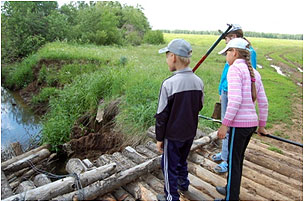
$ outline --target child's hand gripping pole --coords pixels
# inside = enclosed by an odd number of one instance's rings
[[[195,66],[192,71],[195,72],[196,70],[207,57],[213,50],[222,39],[225,38],[226,35],[232,27],[232,24],[227,24],[228,26],[227,30],[223,33],[221,35],[217,40],[211,47],[207,52],[200,60]]]

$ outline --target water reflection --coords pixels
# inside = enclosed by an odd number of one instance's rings
[[[17,141],[21,144],[23,149],[25,150],[31,145],[31,141],[39,139],[40,136],[38,135],[41,129],[39,117],[34,115],[31,111],[24,103],[21,98],[18,94],[9,92],[2,87],[1,88],[1,149],[3,149],[11,143]]]

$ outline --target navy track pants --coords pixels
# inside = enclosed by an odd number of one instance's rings
[[[164,183],[165,181],[164,190],[167,201],[179,201],[179,194],[177,190],[178,186],[183,189],[187,190],[190,183],[188,178],[187,159],[189,153],[194,139],[192,139],[182,142],[165,139],[164,142],[164,151],[162,157],[162,169],[164,177]]]

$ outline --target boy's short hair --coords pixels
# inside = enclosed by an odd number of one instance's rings
[[[188,66],[190,63],[191,62],[190,58],[178,56],[177,54],[177,57],[183,65]]]
[[[186,58],[190,58],[192,55],[192,48],[190,44],[191,43],[189,43],[183,39],[173,39],[168,45],[168,46],[159,50],[159,53],[162,53],[171,52],[178,56]]]

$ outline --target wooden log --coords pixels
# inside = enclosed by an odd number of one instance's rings
[[[4,172],[7,173],[15,172],[16,171],[30,166],[29,161],[34,164],[41,161],[46,158],[50,155],[50,153],[48,149],[42,149],[36,153],[29,155],[24,158],[17,161],[9,165],[4,168],[3,169]]]
[[[157,193],[153,191],[153,189],[146,184],[142,183],[142,181],[138,182],[138,185],[141,191],[141,196],[140,200],[145,201],[157,201],[156,194],[157,196]]]
[[[179,192],[181,193],[179,194],[185,197],[191,201],[212,201],[213,199],[207,195],[202,192],[191,185],[189,185],[188,191]]]
[[[44,145],[43,145],[35,149],[29,151],[13,158],[1,163],[1,168],[4,169],[8,166],[18,161],[27,157],[40,151],[41,150],[45,149],[49,149],[50,147],[50,145],[46,145],[48,144]]]
[[[40,169],[44,166],[42,165],[38,165],[34,167],[36,168],[35,169],[31,169],[24,173],[20,178],[21,181],[25,179],[29,179],[34,175],[37,173],[36,169]]]
[[[188,176],[192,186],[193,186],[197,189],[198,189],[213,199],[218,198],[223,198],[222,194],[221,196],[216,190],[215,187],[206,182],[195,176],[190,173],[189,172]],[[209,200],[208,198],[207,200]]]
[[[27,192],[27,191],[35,189],[35,185],[34,184],[31,180],[29,180],[21,182],[16,191],[16,193],[18,193]]]
[[[159,155],[153,152],[143,145],[137,145],[139,146],[135,146],[137,147],[135,148],[137,152],[141,154],[146,156],[146,157],[150,159],[158,156]]]
[[[113,194],[118,201],[135,201],[135,198],[134,198],[126,191],[121,187],[119,187],[119,188],[113,191]]]
[[[108,193],[102,196],[97,197],[96,200],[99,201],[117,201],[115,197],[114,197],[112,193]]]
[[[3,200],[11,201],[14,200],[28,200],[32,201],[41,200],[49,200],[60,195],[74,191],[75,186],[76,188],[75,182],[75,178],[73,177],[66,177],[66,178],[59,180],[26,192],[26,195],[25,193],[21,193],[10,197]],[[101,180],[111,175],[115,170],[116,164],[108,164],[110,165],[103,166],[86,172],[79,175],[79,179],[82,186],[86,186],[95,182],[99,180]],[[98,194],[96,197],[99,196]],[[72,197],[71,200],[73,199]]]
[[[245,172],[248,170],[243,170],[243,174],[242,178],[241,187],[242,187],[248,190],[253,194],[255,193],[260,196],[267,199],[268,200],[284,200],[289,201],[293,199],[276,192],[271,189],[266,187],[263,185],[259,184],[252,180],[245,177]],[[214,162],[208,159],[207,158],[205,162],[209,165],[212,165],[212,167],[216,167],[214,166],[218,165]],[[223,176],[227,176],[227,174],[223,175]]]
[[[303,156],[298,153],[293,151],[289,151],[281,148],[279,148],[282,152],[283,155],[298,161],[302,164],[303,164]],[[255,138],[251,138],[250,143],[264,148],[267,149],[272,146],[271,145],[270,143],[270,145],[266,143],[264,143],[260,140]]]
[[[118,173],[106,179],[91,184],[83,188],[84,196],[84,200],[92,200],[96,198],[98,196],[112,191],[123,185],[131,182],[138,178],[138,177],[148,173],[153,172],[152,171],[160,168],[160,164],[161,156],[157,156],[159,157],[154,158],[136,166],[124,171]],[[61,200],[59,201],[67,200],[71,200],[77,196],[77,192],[72,192],[52,199],[55,200]]]
[[[299,201],[303,201],[303,192],[299,190],[297,190],[290,186],[278,180],[274,179],[262,174],[261,173],[254,170],[252,170],[246,167],[244,167],[243,170],[243,176],[251,180],[268,188],[281,194],[285,196],[287,196],[293,200]]]
[[[85,159],[81,161],[85,164],[84,165],[89,169],[87,170],[91,169],[95,169],[96,168],[93,164],[89,159]]]
[[[13,190],[17,189],[18,185],[19,187],[20,182],[21,181],[18,180],[14,181],[9,184],[12,189]]]
[[[44,174],[40,174],[36,176],[35,176],[33,181],[35,186],[38,187],[51,183],[51,181],[48,177],[48,176]]]
[[[194,140],[192,145],[191,150],[194,150],[199,148],[200,147],[210,143],[212,141],[214,141],[218,139],[217,135],[217,131],[215,131],[211,133],[207,136],[204,136],[201,138]],[[148,129],[147,134],[149,137],[155,140],[156,139],[156,135],[152,131]],[[147,146],[150,150],[151,148]]]
[[[12,189],[9,184],[7,179],[3,171],[1,169],[1,199],[3,199],[13,195],[13,193]]]
[[[135,200],[139,200],[141,197],[141,190],[137,183],[138,182],[131,182],[127,184],[122,186],[125,190],[129,192],[135,199]]]
[[[116,152],[112,155],[117,161],[115,162],[120,162],[118,163],[122,164],[123,170],[124,170],[128,169],[137,165],[138,164],[136,164],[121,153],[120,152]]]
[[[273,190],[266,187],[255,182],[254,181],[247,178],[243,176],[242,179],[241,186],[247,189],[255,192],[259,195],[267,199],[268,200],[273,200],[277,201],[281,200],[286,201],[292,201],[292,199],[288,197],[283,195],[280,193],[273,191]]]
[[[208,170],[202,167],[191,162],[189,162],[188,165],[189,171],[194,175],[198,177],[204,181],[214,186],[220,186],[225,187],[226,185],[227,180],[224,178],[220,176],[215,174]],[[240,200],[245,201],[250,201],[254,200],[259,201],[264,201],[267,199],[265,198],[260,196],[251,192],[251,191],[241,187],[240,190]]]
[[[285,164],[289,166],[291,166],[295,168],[300,168],[302,171],[303,166],[303,162],[301,162],[292,158],[289,157],[270,150],[254,144],[250,142],[247,148],[248,149],[250,149],[255,150],[262,153],[269,158],[270,158],[283,164]]]
[[[140,178],[143,180],[157,193],[163,193],[164,191],[164,182],[158,179],[158,178],[153,175],[149,173],[149,174],[146,175]]]
[[[71,174],[75,173],[79,175],[80,174],[87,171],[88,169],[85,165],[80,159],[76,158],[72,158],[70,159],[69,159],[66,165],[66,171]]]
[[[280,163],[278,159],[276,160],[270,158],[264,154],[258,151],[250,149],[247,149],[245,155],[245,159],[250,161],[254,163],[273,170],[281,174],[292,178],[298,180],[300,179],[301,181],[303,178],[303,173],[302,169],[298,169],[291,166],[285,165],[287,164]]]
[[[102,155],[98,158],[96,163],[98,166],[105,165],[110,163],[114,163],[118,166],[116,168],[117,172],[119,172],[127,169],[127,164],[122,160],[124,159],[118,159],[113,156],[108,154],[103,154],[105,155]]]
[[[148,141],[145,146],[150,150],[155,153],[159,155],[160,154],[157,150],[156,145],[157,144],[151,141]]]
[[[258,172],[268,176],[271,178],[278,180],[285,184],[289,185],[299,190],[302,190],[303,186],[303,183],[299,181],[281,174],[276,172],[272,170],[261,166],[253,163],[249,161],[245,160],[244,161],[244,166],[245,166],[253,170],[259,171]]]
[[[156,138],[155,130],[155,126],[152,126],[148,128],[147,132],[147,136],[155,140]],[[197,129],[195,139],[198,139],[202,137],[207,136],[207,134],[206,134],[199,129]]]
[[[100,156],[96,161],[97,166],[103,166],[111,163],[115,163],[112,157],[110,157],[112,156],[108,154],[104,154]]]
[[[29,167],[25,167],[27,168],[24,168],[20,170],[10,174],[10,175],[7,176],[7,178],[9,181],[10,183],[11,181],[11,179],[14,178],[18,177],[22,175],[26,172],[30,170],[32,168]]]
[[[147,160],[148,159],[144,156],[138,153],[136,150],[129,146],[127,146],[123,151],[122,153],[134,162],[138,164],[139,164]]]

